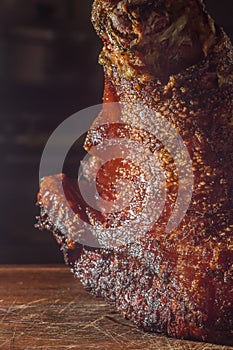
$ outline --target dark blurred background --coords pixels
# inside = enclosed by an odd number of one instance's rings
[[[0,117],[1,121],[0,134],[1,167],[0,178],[0,189],[1,193],[0,210],[0,263],[58,263],[63,261],[60,251],[49,233],[39,231],[34,228],[35,220],[38,211],[35,205],[39,182],[38,175],[40,157],[47,139],[52,132],[61,122],[72,114],[81,109],[101,102],[103,86],[102,68],[97,64],[97,58],[101,48],[101,44],[94,31],[90,22],[91,0],[0,0]],[[233,0],[206,0],[206,5],[217,23],[223,26],[232,39],[233,35]]]

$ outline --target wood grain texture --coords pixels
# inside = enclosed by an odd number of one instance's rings
[[[101,300],[90,296],[74,278],[67,268],[58,266],[1,266],[0,271],[0,349],[7,350],[20,350],[85,349],[108,350],[117,349],[142,349],[165,350],[169,349],[180,350],[229,350],[233,348],[224,346],[171,339],[160,335],[144,333],[124,319]]]

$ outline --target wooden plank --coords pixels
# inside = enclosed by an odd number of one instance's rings
[[[224,346],[171,339],[160,335],[144,333],[121,316],[104,303],[103,300],[92,297],[83,289],[81,285],[72,275],[66,267],[54,266],[1,266],[0,271],[0,349],[7,350],[19,350],[86,349],[104,350],[121,349],[142,349],[165,350],[169,349],[182,350],[227,350],[233,348]]]

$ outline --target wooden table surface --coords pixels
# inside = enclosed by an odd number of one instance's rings
[[[0,271],[0,349],[7,350],[31,350],[36,349],[40,350],[87,349],[105,350],[122,349],[142,349],[165,350],[169,349],[182,350],[222,350],[233,349],[231,347],[177,340],[168,338],[160,335],[144,333],[124,319],[101,300],[90,296],[74,278],[67,268],[62,266],[1,266]]]

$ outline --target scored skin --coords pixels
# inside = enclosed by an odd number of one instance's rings
[[[230,79],[232,66],[232,48],[228,40],[220,30],[214,28],[210,19],[203,13],[206,32],[213,39],[207,41],[201,34],[202,28],[199,33],[200,43],[194,38],[191,46],[195,49],[190,58],[185,49],[177,63],[173,64],[173,58],[168,58],[167,62],[159,61],[158,67],[150,65],[151,57],[146,61],[146,44],[142,45],[134,39],[136,34],[142,37],[140,30],[145,30],[132,15],[135,32],[125,37],[134,40],[131,50],[124,49],[124,37],[119,41],[112,35],[114,27],[109,32],[106,27],[109,23],[107,16],[111,17],[117,5],[117,14],[114,18],[125,28],[125,15],[130,8],[125,5],[152,6],[156,3],[161,14],[172,1],[95,1],[93,8],[93,22],[105,44],[101,59],[105,72],[105,102],[118,101],[123,102],[138,101],[155,108],[176,127],[188,148],[193,164],[195,182],[194,193],[190,207],[184,219],[176,231],[169,235],[157,226],[150,235],[131,246],[113,251],[92,251],[71,243],[68,236],[64,236],[60,227],[54,227],[48,219],[51,213],[50,208],[42,218],[41,225],[53,231],[59,240],[67,261],[73,268],[74,273],[93,294],[100,295],[113,304],[128,318],[146,330],[160,332],[176,337],[210,341],[218,343],[233,344],[233,329],[232,242],[232,187],[231,172],[233,159],[232,152],[233,133],[232,128],[232,83]],[[43,207],[46,193],[57,193],[57,207],[53,202],[53,213],[64,206],[59,201],[59,192],[55,177],[42,181],[39,203]],[[86,149],[91,149],[93,132],[89,133],[86,143]],[[165,18],[159,22],[162,29],[169,25],[169,19]],[[189,5],[196,6],[198,14],[200,2],[192,0]],[[68,180],[64,180],[72,193],[72,183]],[[65,215],[61,213],[59,219],[65,223]],[[123,66],[119,57],[123,50]],[[142,16],[147,16],[142,7]],[[181,8],[184,1],[179,1]],[[131,31],[133,26],[127,25]],[[161,69],[160,64],[166,65]],[[137,60],[137,67],[133,64]]]

